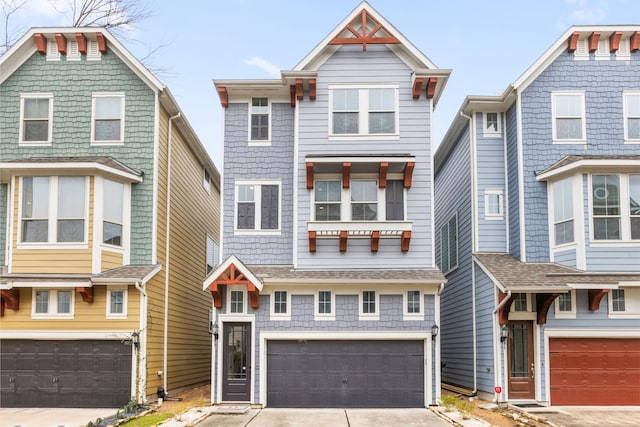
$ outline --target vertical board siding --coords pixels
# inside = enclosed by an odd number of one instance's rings
[[[374,266],[378,268],[432,268],[431,201],[432,181],[429,101],[422,97],[418,100],[413,100],[411,94],[411,71],[394,53],[384,46],[370,45],[364,53],[359,46],[342,46],[318,70],[317,99],[313,101],[305,100],[299,102],[299,145],[297,186],[298,198],[298,266],[302,268],[365,268]],[[314,191],[306,189],[305,157],[319,154],[328,155],[371,154],[405,154],[416,156],[412,187],[406,192],[407,220],[413,222],[410,250],[403,253],[400,249],[400,239],[381,240],[379,253],[372,255],[368,240],[349,239],[347,253],[339,253],[337,239],[318,240],[317,252],[310,253],[306,222],[312,219],[311,205]],[[399,88],[399,140],[375,141],[365,137],[346,141],[329,140],[329,84],[397,84]]]
[[[442,382],[473,388],[473,307],[470,286],[472,278],[471,273],[472,237],[471,210],[471,182],[470,133],[468,125],[459,137],[456,144],[435,178],[435,230],[436,264],[441,265],[441,254],[440,229],[456,212],[458,217],[458,267],[446,275],[448,281],[441,296],[441,361],[444,365],[442,369]]]

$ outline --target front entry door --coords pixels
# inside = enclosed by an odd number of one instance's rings
[[[223,388],[222,399],[225,401],[250,401],[251,377],[251,323],[224,323],[223,332]]]
[[[533,335],[533,322],[529,321],[510,321],[508,326],[509,328],[509,338],[508,353],[509,399],[535,399],[535,374]]]

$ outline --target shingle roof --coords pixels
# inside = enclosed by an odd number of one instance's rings
[[[124,172],[139,176],[143,176],[141,173],[130,168],[114,158],[107,156],[90,156],[86,157],[38,157],[24,158],[7,161],[6,163],[20,164],[21,163],[94,163],[99,164]]]
[[[128,265],[108,270],[93,276],[92,276],[91,280],[94,284],[120,282],[139,282],[147,279],[147,276],[157,273],[162,265],[156,264],[154,265]]]
[[[505,290],[522,291],[568,290],[572,288],[570,285],[578,284],[583,285],[593,285],[594,289],[618,284],[623,281],[640,281],[640,272],[619,273],[599,272],[595,273],[587,272],[553,263],[525,263],[518,260],[510,254],[500,253],[475,253],[474,257],[489,274],[495,278]]]
[[[597,160],[612,161],[623,160],[640,161],[640,155],[569,155],[564,157],[541,172],[537,173],[540,175],[545,174],[552,171],[577,162],[586,160],[591,161]]]

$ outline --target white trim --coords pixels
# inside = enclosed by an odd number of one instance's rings
[[[509,168],[507,152],[508,148],[507,143],[508,141],[507,126],[505,122],[503,137],[503,156],[504,178],[504,185],[505,195],[503,203],[504,203],[504,216],[505,238],[505,248],[506,248],[505,252],[510,253],[510,231],[509,227],[510,223],[509,218],[509,201],[510,197],[509,188],[509,176],[508,178]],[[506,123],[506,117],[505,120]]]
[[[31,319],[37,320],[38,319],[60,319],[73,320],[75,313],[75,289],[69,289],[68,287],[54,288],[33,287],[32,289],[31,308]],[[57,304],[58,300],[58,294],[60,291],[69,292],[70,296],[70,302],[69,313],[59,313]],[[48,292],[47,309],[49,310],[45,313],[37,312],[36,296],[38,291],[44,291]]]
[[[69,61],[80,61],[81,59],[81,54],[79,50],[78,43],[77,41],[72,40],[68,40],[67,43],[67,47],[66,60]]]
[[[428,151],[429,164],[430,202],[430,221],[429,230],[431,236],[435,236],[435,179],[434,164],[433,141],[434,126],[431,124],[429,127],[429,153]],[[436,267],[435,241],[432,239],[430,243],[431,247],[431,267]],[[429,98],[429,115],[430,123],[432,123],[434,110],[433,98]],[[404,205],[405,218],[407,218],[407,191],[405,188],[404,199],[405,207]],[[437,370],[439,378],[440,370]],[[439,350],[437,354],[439,355]]]
[[[127,319],[128,311],[128,286],[118,286],[108,285],[106,292],[106,319]],[[123,313],[111,313],[111,293],[115,291],[117,292],[119,291],[123,291]]]
[[[552,91],[551,94],[552,118],[552,144],[586,144],[587,140],[586,129],[586,115],[585,92],[581,90],[570,91]],[[557,121],[558,117],[557,115],[556,98],[559,96],[578,96],[581,108],[581,114],[580,119],[581,123],[581,138],[574,138],[560,139],[557,135]],[[576,116],[564,116],[561,118],[579,118]]]
[[[581,190],[577,192],[580,196],[580,202],[576,204],[576,182],[581,175],[574,175],[554,181],[548,181],[547,186],[548,226],[548,234],[550,254],[552,255],[559,250],[574,247],[577,243],[576,236],[584,230],[576,228],[576,213],[583,205],[581,201],[582,197]],[[569,181],[571,192],[571,201],[572,217],[561,220],[556,224],[555,217],[555,186],[559,185],[565,181]],[[559,244],[555,242],[555,226],[562,223],[572,221],[573,225],[573,240]]]
[[[623,116],[624,138],[624,144],[640,144],[640,137],[636,138],[630,138],[628,134],[628,122],[629,118],[628,103],[629,98],[633,98],[637,97],[640,104],[640,91],[636,90],[632,91],[625,90],[623,93]],[[640,112],[639,115],[631,117],[640,120]]]
[[[228,314],[218,313],[218,320],[220,335],[218,341],[212,340],[217,348],[217,364],[212,371],[220,373],[216,379],[215,386],[217,397],[213,403],[218,403],[222,402],[223,364],[224,350],[224,346],[220,340],[224,340],[223,336],[224,332],[224,323],[250,323],[250,327],[251,339],[250,338],[251,347],[250,351],[251,355],[250,402],[254,402],[256,378],[256,340],[255,315],[248,315]],[[266,364],[261,363],[260,376],[262,377]],[[260,351],[262,352],[263,348],[261,345]]]
[[[503,207],[504,203],[503,190],[501,189],[485,189],[484,194],[485,220],[504,220],[504,209]],[[489,212],[489,196],[498,196],[498,212],[496,213]]]
[[[294,111],[294,133],[293,138],[294,150],[292,174],[292,179],[291,181],[293,197],[292,236],[292,262],[294,269],[298,267],[298,253],[299,245],[298,238],[299,234],[298,225],[299,216],[298,205],[299,198],[298,195],[299,191],[302,191],[300,187],[300,181],[305,182],[305,178],[299,179],[299,126],[299,112],[300,108],[298,108],[299,103],[297,101]]]
[[[318,157],[308,156],[303,159],[307,162],[311,162],[315,164],[332,164],[348,162],[353,164],[358,163],[378,163],[382,162],[395,163],[417,162],[415,156],[404,156],[400,157],[386,156],[376,156],[372,157],[362,156],[355,156]],[[334,175],[341,177],[341,174]],[[373,172],[377,174],[377,169]],[[319,174],[323,176],[328,174]]]
[[[518,220],[520,236],[519,237],[519,250],[520,254],[519,258],[521,262],[526,262],[526,241],[525,218],[524,172],[523,145],[522,106],[522,100],[519,93],[516,100],[517,126],[517,158],[518,178],[519,216]]]
[[[87,40],[87,52],[86,57],[87,61],[99,61],[101,58],[102,53],[99,49],[98,45],[97,40]]]
[[[478,171],[477,146],[477,113],[473,112],[470,116],[470,134],[469,141],[471,154],[470,157],[470,188],[471,218],[472,252],[478,252],[480,243],[479,230],[478,224],[480,212],[478,212],[478,179],[477,175]],[[448,268],[444,275],[458,267],[458,221],[456,217],[456,264],[455,268]],[[442,237],[441,239],[441,250],[442,248]],[[441,254],[441,265],[442,263],[442,252]],[[440,231],[442,234],[442,226]],[[457,216],[457,208],[456,213]]]
[[[47,43],[45,60],[48,61],[60,61],[61,59],[61,53],[60,53],[58,48],[57,41],[54,39],[47,39]]]
[[[609,37],[601,37],[598,41],[598,45],[594,55],[595,60],[611,60],[611,53],[609,47]]]
[[[554,314],[556,319],[576,319],[576,290],[571,289],[567,294],[570,295],[571,301],[571,309],[568,311],[560,311],[560,305],[559,301],[562,294],[554,300]]]
[[[292,309],[291,300],[292,292],[288,289],[282,289],[278,288],[273,290],[269,293],[270,297],[270,319],[273,320],[286,321],[291,320],[291,315]],[[286,292],[286,313],[275,313],[275,292]]]
[[[630,44],[630,37],[624,37],[626,38],[621,38],[618,50],[616,52],[616,60],[619,60],[628,61],[631,59]]]
[[[640,319],[640,289],[633,287],[624,287],[620,286],[616,289],[612,289],[607,295],[608,305],[608,319]],[[624,297],[625,311],[613,311],[613,291],[624,291]]]
[[[424,292],[420,289],[408,289],[403,292],[403,321],[420,320],[424,320],[425,316]],[[411,313],[408,312],[408,292],[414,292],[414,291],[419,293],[418,297],[419,307],[419,312],[415,312]]]
[[[125,140],[125,121],[126,117],[125,110],[125,92],[96,92],[92,94],[91,129],[90,145],[94,146],[107,145],[123,145]],[[97,119],[95,114],[96,112],[96,101],[101,98],[119,98],[120,100],[120,135],[119,139],[115,140],[95,140],[95,123]]]
[[[374,289],[362,289],[358,294],[358,309],[359,321],[366,321],[373,320],[378,321],[380,318],[380,292]],[[372,313],[364,313],[364,299],[363,292],[374,292],[374,299],[375,311]]]
[[[131,331],[127,330],[69,330],[53,331],[37,330],[33,331],[17,330],[0,330],[0,338],[5,339],[48,339],[71,340],[95,339],[100,340],[118,340],[129,339],[131,336]]]
[[[158,261],[157,249],[158,243],[158,219],[159,193],[158,182],[159,162],[160,140],[160,106],[159,93],[156,91],[154,98],[154,122],[153,157],[153,176],[157,178],[152,180],[152,203],[153,209],[151,209],[152,215],[151,251],[151,260],[152,264],[156,264]]]
[[[52,146],[52,140],[53,108],[54,98],[53,93],[20,93],[20,111],[19,134],[19,146],[28,146],[32,147],[37,146]],[[26,99],[48,99],[48,110],[47,139],[43,141],[24,141],[25,108],[24,104]]]
[[[251,96],[248,102],[248,131],[247,136],[248,146],[272,146],[272,128],[273,124],[272,105],[272,99],[267,96]],[[253,99],[257,99],[260,98],[267,98],[267,107],[268,133],[266,141],[262,139],[252,140],[252,134]]]
[[[11,176],[8,181],[7,190],[7,201],[6,205],[7,213],[7,217],[5,234],[6,238],[6,246],[0,249],[5,251],[6,256],[5,263],[8,267],[8,273],[12,274],[12,267],[14,238],[14,234],[12,228],[16,222],[16,218],[14,217],[15,207],[15,198],[16,186],[19,181],[18,176]],[[0,163],[0,170],[2,167]]]
[[[482,112],[483,120],[483,138],[501,138],[503,133],[502,130],[502,116],[501,112],[495,111],[488,112]],[[491,130],[487,129],[487,114],[496,114],[497,118],[497,130]]]
[[[226,314],[238,316],[239,315],[248,315],[248,296],[247,287],[242,285],[230,285],[226,287]],[[232,292],[242,292],[242,312],[236,312],[232,311],[232,298],[231,296]]]
[[[328,289],[318,289],[314,294],[314,321],[334,321],[336,317],[336,292],[332,290]],[[331,311],[328,313],[319,313],[319,292],[330,292],[330,307]]]

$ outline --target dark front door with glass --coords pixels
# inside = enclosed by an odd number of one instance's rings
[[[534,359],[533,338],[533,322],[529,321],[509,321],[509,332],[508,352],[509,396],[509,400],[520,399],[535,399]]]
[[[223,332],[223,388],[222,399],[225,401],[250,401],[251,375],[251,323],[224,323]]]

